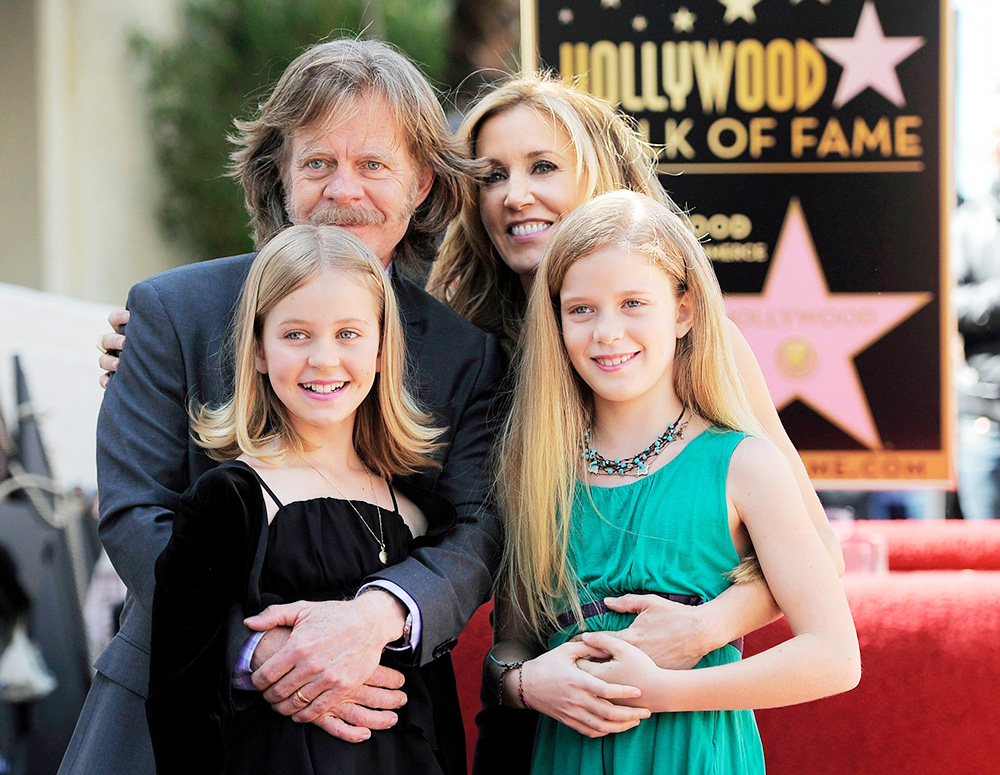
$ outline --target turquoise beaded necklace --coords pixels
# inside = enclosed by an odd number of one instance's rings
[[[669,444],[678,439],[683,439],[687,421],[680,423],[687,407],[682,407],[681,413],[653,443],[631,458],[608,460],[590,446],[591,428],[585,431],[581,457],[586,462],[588,472],[592,474],[642,477],[649,473],[649,463]]]

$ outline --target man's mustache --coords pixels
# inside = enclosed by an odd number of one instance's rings
[[[359,207],[335,205],[315,211],[310,215],[309,222],[315,226],[327,225],[343,227],[353,227],[375,225],[381,225],[384,221],[384,217],[380,212]]]

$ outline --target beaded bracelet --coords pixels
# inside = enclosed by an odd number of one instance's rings
[[[532,709],[526,700],[523,688],[523,662],[518,668],[518,697],[523,707],[530,710]]]
[[[509,673],[514,670],[518,670],[518,698],[524,708],[531,709],[525,699],[523,689],[523,660],[517,660],[513,662],[504,662],[497,659],[490,650],[488,654],[489,659],[502,668],[501,672],[497,685],[497,694],[498,702],[503,705],[503,698],[504,680]]]

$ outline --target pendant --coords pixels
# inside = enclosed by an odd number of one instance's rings
[[[382,564],[385,565],[388,563],[389,557],[387,551],[383,548],[379,553],[379,559]]]

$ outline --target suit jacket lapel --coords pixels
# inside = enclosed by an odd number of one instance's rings
[[[397,297],[400,315],[404,329],[407,351],[412,362],[417,362],[423,347],[428,325],[421,296],[420,290],[412,281],[402,276],[400,272],[394,271],[392,277],[392,284]]]

